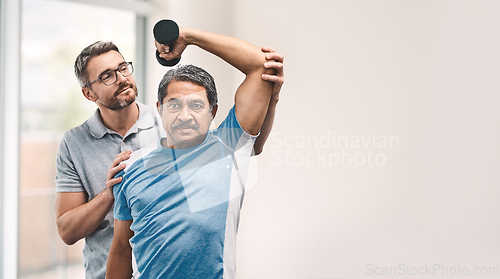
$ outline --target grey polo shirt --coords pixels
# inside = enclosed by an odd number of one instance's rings
[[[114,159],[118,153],[129,150],[134,151],[149,145],[157,143],[165,134],[161,121],[155,109],[137,102],[139,109],[139,117],[137,121],[124,137],[106,127],[103,123],[98,109],[88,120],[81,125],[66,132],[60,144],[56,161],[56,186],[57,192],[87,192],[89,201],[104,190],[108,171]],[[99,227],[85,239],[85,244],[83,253],[86,278],[105,278],[105,270],[107,258],[113,235],[113,209],[111,209]]]

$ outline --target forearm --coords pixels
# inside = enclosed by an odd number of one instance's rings
[[[133,271],[132,268],[132,248],[129,241],[134,234],[130,228],[133,220],[120,220],[114,219],[114,234],[109,253],[107,261],[106,274],[106,278],[111,278],[113,279],[118,278],[122,278],[131,279]]]
[[[66,211],[57,218],[57,225],[59,234],[64,242],[69,245],[76,243],[79,240],[89,235],[95,231],[103,221],[113,204],[114,198],[111,196],[105,190],[90,201]]]
[[[261,50],[261,48],[240,39],[224,35],[212,33],[194,29],[187,28],[183,28],[181,33],[185,35],[184,40],[189,45],[195,45],[221,58],[245,74],[249,74],[256,71],[260,72],[264,72],[267,70],[262,66],[266,60],[265,55]]]
[[[133,271],[132,268],[132,251],[130,246],[124,247],[116,245],[112,245],[107,259],[106,276],[107,279],[119,279],[123,278],[130,279],[132,276]]]
[[[276,108],[278,101],[278,99],[271,98],[269,105],[260,133],[255,142],[254,147],[254,151],[255,155],[259,155],[263,150],[264,145],[268,138],[272,129],[274,122]]]

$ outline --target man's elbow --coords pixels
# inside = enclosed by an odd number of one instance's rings
[[[62,241],[67,245],[72,245],[76,243],[79,239],[77,239],[69,235],[59,232],[59,235]]]
[[[253,155],[255,156],[260,155],[263,151],[263,147],[254,147],[254,151]]]
[[[72,245],[76,243],[77,241],[81,239],[82,238],[76,237],[74,233],[69,232],[69,230],[65,229],[64,230],[64,226],[60,220],[59,218],[57,221],[58,233],[62,241],[67,245]]]
[[[254,59],[250,60],[252,61],[250,65],[247,65],[248,68],[242,72],[248,75],[249,74],[256,74],[260,76],[260,75],[265,74],[273,75],[275,74],[275,70],[273,69],[267,68],[264,66],[266,62],[270,62],[271,60],[268,61],[265,56],[266,54],[260,51],[260,48],[259,51],[255,54]]]

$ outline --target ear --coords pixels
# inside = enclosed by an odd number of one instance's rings
[[[157,110],[159,115],[161,116],[162,112],[162,108],[161,104],[157,101],[156,104]]]
[[[93,102],[94,102],[98,99],[97,98],[93,92],[87,87],[82,87],[82,89],[81,89],[84,96],[84,97]]]
[[[212,119],[214,119],[216,115],[218,107],[218,104],[215,104],[212,109]]]

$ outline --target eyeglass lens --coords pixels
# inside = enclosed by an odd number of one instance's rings
[[[130,63],[124,63],[114,70],[110,70],[104,73],[101,77],[102,82],[106,85],[111,85],[116,82],[117,78],[117,71],[118,71],[125,77],[126,77],[132,74],[133,70],[132,64]]]

